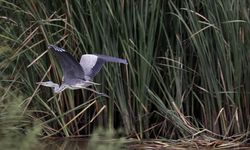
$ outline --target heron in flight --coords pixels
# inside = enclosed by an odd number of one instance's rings
[[[91,85],[96,85],[97,83],[92,82],[92,80],[97,74],[101,69],[104,63],[109,62],[113,62],[118,63],[127,64],[127,60],[125,59],[118,58],[104,55],[88,54],[82,55],[79,64],[74,58],[74,57],[67,52],[65,50],[54,45],[49,45],[48,48],[49,49],[55,54],[63,71],[63,80],[61,85],[55,83],[51,81],[41,82],[36,83],[38,84],[53,88],[54,93],[59,93],[68,88],[71,89],[89,89],[85,87],[87,87]]]

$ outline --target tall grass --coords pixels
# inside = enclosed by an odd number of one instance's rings
[[[179,1],[150,0],[126,1],[114,1],[110,0],[104,1],[29,1],[23,0],[19,2],[11,1],[1,1],[0,29],[1,28],[1,74],[8,76],[7,80],[13,79],[16,74],[20,77],[13,82],[14,86],[20,88],[19,92],[24,98],[23,103],[27,111],[33,111],[32,116],[41,122],[44,137],[53,136],[77,136],[88,135],[98,126],[109,128],[124,127],[126,136],[135,137],[139,139],[146,138],[176,138],[193,136],[202,134],[215,136],[219,138],[230,139],[236,137],[243,140],[247,137],[249,125],[249,94],[250,86],[248,82],[249,70],[248,62],[249,34],[249,2],[245,0],[225,1],[193,1],[189,0]],[[79,60],[81,55],[87,53],[99,53],[128,59],[128,66],[113,64],[106,65],[103,70],[94,80],[102,85],[91,88],[108,94],[109,98],[98,96],[91,92],[83,90],[71,91],[67,90],[59,95],[52,94],[51,89],[37,86],[35,82],[43,80],[52,80],[60,83],[62,75],[60,67],[54,56],[46,52],[48,44],[55,44],[64,48]],[[2,51],[9,51],[3,56]]]
[[[0,84],[0,96],[1,94],[0,101],[0,133],[1,137],[0,141],[1,149],[7,149],[12,150],[25,149],[27,150],[32,149],[37,148],[41,145],[38,144],[37,136],[38,137],[40,133],[40,128],[37,124],[37,123],[33,118],[29,117],[29,113],[23,111],[22,103],[23,97],[21,96],[17,96],[16,92],[13,87],[11,83],[15,82],[15,80],[11,81],[4,81],[6,82],[10,82],[10,86],[5,86],[2,84]]]

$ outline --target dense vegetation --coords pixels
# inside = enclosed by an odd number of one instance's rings
[[[123,128],[125,137],[146,138],[165,138],[174,139],[187,137],[208,136],[223,139],[244,141],[248,139],[250,98],[249,93],[250,89],[249,44],[250,26],[249,15],[249,0],[227,0],[223,1],[203,0],[182,0],[178,1],[166,0],[94,0],[56,1],[0,0],[0,89],[1,94],[0,105],[5,108],[14,102],[19,104],[22,117],[22,129],[31,128],[36,121],[41,131],[41,137],[60,136],[71,137],[91,134],[95,128],[101,126],[108,129],[117,128]],[[49,80],[60,83],[62,74],[59,64],[53,55],[47,51],[47,44],[54,44],[64,48],[79,60],[81,55],[87,53],[97,53],[120,57],[128,60],[129,65],[108,64],[94,80],[102,85],[90,88],[106,93],[109,97],[101,97],[92,92],[83,90],[66,91],[58,95],[53,93],[50,88],[40,87],[35,82]],[[4,118],[8,113],[1,108],[1,121],[0,128],[6,128]]]

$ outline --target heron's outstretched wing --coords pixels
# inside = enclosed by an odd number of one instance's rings
[[[76,79],[83,79],[84,77],[84,72],[81,66],[74,58],[74,57],[67,52],[65,50],[54,45],[49,45],[48,48],[52,50],[52,51],[56,56],[60,64],[63,71],[64,78],[64,82],[67,82],[67,80],[78,78]]]
[[[119,58],[108,56],[102,55],[86,54],[81,56],[80,64],[82,67],[84,72],[84,76],[85,80],[92,80],[101,69],[103,64],[106,62],[111,62],[127,64],[127,60]]]

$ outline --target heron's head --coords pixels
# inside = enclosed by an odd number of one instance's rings
[[[45,82],[37,82],[37,84],[49,87],[58,87],[59,85],[51,81],[47,81]]]

